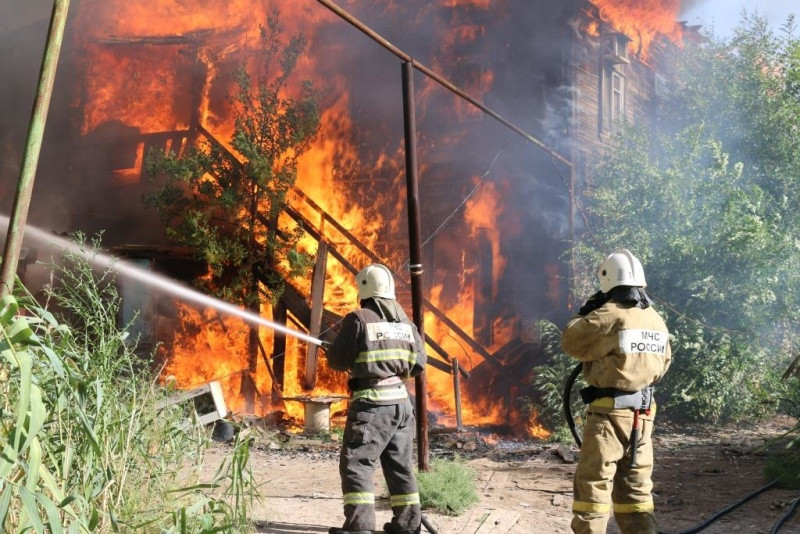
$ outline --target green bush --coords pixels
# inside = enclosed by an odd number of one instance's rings
[[[800,377],[794,376],[790,376],[780,382],[776,394],[778,398],[778,409],[779,413],[785,414],[795,418],[800,418]]]
[[[657,385],[657,393],[662,415],[673,421],[684,422],[702,421],[714,424],[721,422],[751,420],[774,414],[778,407],[778,392],[780,388],[778,378],[773,370],[777,365],[769,363],[770,355],[766,348],[754,346],[752,342],[727,332],[709,330],[678,317],[673,323],[674,333],[671,340],[674,362],[663,381]]]
[[[800,489],[800,423],[796,425],[778,438],[773,440],[774,452],[767,461],[765,468],[765,478],[770,481],[777,480],[780,487],[795,489]],[[791,416],[796,419],[800,416],[800,378],[796,376],[797,368],[795,363],[787,374],[780,382],[775,394],[778,398],[778,412]]]
[[[461,458],[457,457],[452,460],[440,459],[433,459],[429,472],[418,472],[418,479],[421,504],[424,509],[433,509],[448,515],[459,515],[479,500],[474,484],[475,473]]]

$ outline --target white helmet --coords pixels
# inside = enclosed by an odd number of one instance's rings
[[[371,264],[362,269],[355,277],[356,283],[358,287],[358,297],[363,300],[368,298],[377,297],[395,299],[395,285],[391,271],[385,266],[381,264]]]
[[[641,263],[631,252],[626,249],[617,249],[606,258],[601,264],[598,270],[598,275],[600,282],[602,292],[607,293],[616,286],[625,286],[646,287],[646,282],[643,268]]]

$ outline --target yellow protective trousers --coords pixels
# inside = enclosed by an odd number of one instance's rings
[[[639,418],[639,437],[635,468],[631,466],[631,453],[630,440],[634,419],[634,412],[630,409],[613,409],[613,399],[603,398],[595,401],[587,409],[580,456],[574,479],[574,495],[572,529],[576,534],[605,534],[611,509],[622,534],[657,534],[652,491],[653,448],[652,443],[653,423],[655,404],[650,415],[641,414]]]

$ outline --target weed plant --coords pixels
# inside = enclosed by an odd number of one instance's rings
[[[421,506],[426,509],[432,509],[448,515],[459,515],[479,500],[475,487],[475,472],[458,456],[451,460],[443,459],[433,459],[429,472],[418,472],[418,478]]]
[[[53,277],[43,306],[20,284],[0,304],[0,410],[0,431],[5,445],[0,460],[0,529],[4,532],[192,532],[245,531],[249,522],[247,507],[256,494],[248,466],[248,441],[240,440],[234,448],[233,459],[210,483],[196,484],[209,441],[206,429],[197,423],[192,407],[183,405],[160,406],[171,392],[158,386],[154,372],[134,353],[135,341],[128,338],[127,329],[116,326],[120,303],[111,270],[96,274],[84,257],[69,256],[64,264],[52,265]]]
[[[766,463],[764,470],[765,480],[772,481],[778,481],[778,487],[797,490],[800,489],[800,451],[796,442],[788,445],[786,450],[781,453],[769,457]]]

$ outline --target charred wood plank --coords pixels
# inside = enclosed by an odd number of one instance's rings
[[[278,402],[282,396],[284,387],[285,367],[285,358],[281,357],[285,354],[286,350],[287,340],[286,336],[274,336],[273,341],[273,350],[271,358],[273,363],[276,388],[273,388],[273,401]],[[287,309],[283,295],[273,308],[273,320],[282,324],[286,324],[287,320]]]
[[[311,310],[306,300],[295,287],[287,283],[282,298],[285,302],[286,308],[297,320],[300,326],[307,329],[311,319]],[[329,310],[323,310],[322,317],[322,324],[326,329],[320,336],[331,341],[337,330],[336,326],[341,322],[341,316]]]
[[[299,224],[302,225],[304,231],[313,237],[318,241],[322,241],[324,238],[321,234],[309,220],[298,211],[290,206],[286,205],[283,210]],[[337,250],[331,243],[328,247],[328,252],[333,256],[350,272],[354,275],[358,273],[358,269]]]
[[[436,369],[444,372],[450,374],[452,370],[451,366],[444,362],[435,358],[429,357],[427,360],[427,364],[432,367]]]
[[[443,348],[429,336],[426,336],[426,343],[432,348],[449,364],[451,363],[451,358]],[[470,379],[470,373],[462,368],[458,368],[460,373],[465,379]],[[450,365],[443,364],[442,363],[443,367],[437,367],[446,372],[451,373],[452,369]],[[431,361],[429,358],[429,364]]]
[[[324,302],[323,301],[325,285],[325,278],[327,263],[327,251],[328,247],[326,241],[319,241],[318,245],[316,262],[312,273],[311,294],[311,304],[309,324],[309,334],[314,337],[318,337],[321,331],[323,310]],[[304,387],[309,390],[315,388],[319,346],[310,342],[307,347],[307,351]]]
[[[454,400],[456,416],[456,427],[459,431],[463,429],[462,422],[462,413],[461,396],[459,367],[458,358],[452,358],[452,368],[454,388]]]
[[[199,31],[191,32],[181,35],[167,35],[137,36],[133,37],[115,36],[110,36],[96,40],[101,44],[110,45],[146,46],[161,45],[181,45],[186,44],[195,46],[203,42],[208,36],[212,34],[212,30],[201,30]]]

